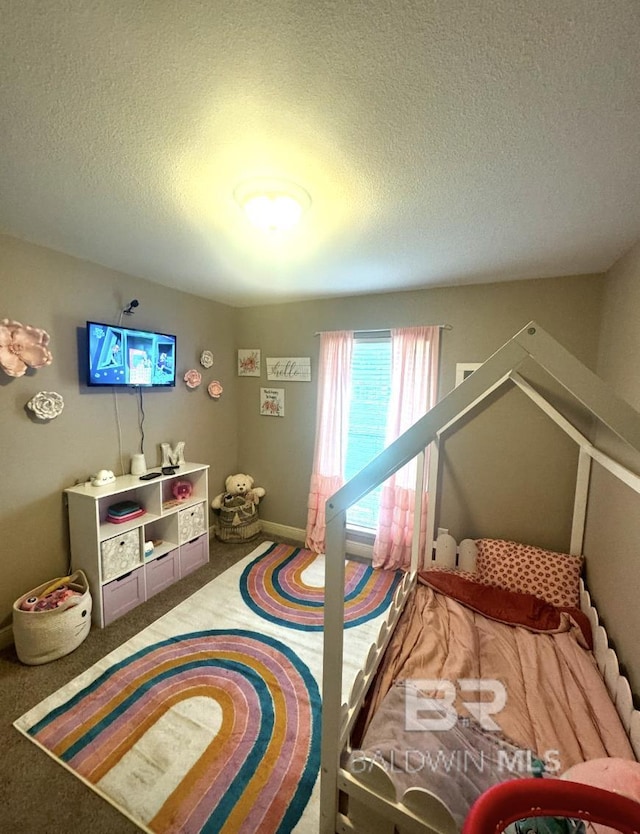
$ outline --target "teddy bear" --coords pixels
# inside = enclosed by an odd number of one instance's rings
[[[231,475],[226,478],[225,485],[226,490],[214,498],[211,503],[212,509],[221,509],[223,505],[228,506],[234,497],[240,497],[247,501],[257,505],[261,498],[265,496],[266,492],[264,488],[253,486],[254,480],[251,476],[240,473],[239,474]]]

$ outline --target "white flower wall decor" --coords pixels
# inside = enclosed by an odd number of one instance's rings
[[[64,407],[63,397],[58,392],[52,392],[40,391],[27,403],[27,407],[41,420],[52,420],[61,414]]]

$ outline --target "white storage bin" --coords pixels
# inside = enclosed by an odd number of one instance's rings
[[[205,509],[204,504],[197,504],[179,511],[178,518],[179,544],[183,544],[190,541],[204,533],[207,529],[205,525]]]
[[[140,531],[136,529],[124,533],[119,536],[103,541],[101,545],[102,575],[103,582],[113,578],[139,566],[142,561],[140,547]]]
[[[59,658],[70,653],[82,643],[90,631],[91,623],[92,601],[86,576],[82,571],[76,571],[65,584],[71,589],[79,592],[81,596],[72,598],[64,605],[58,608],[42,611],[25,611],[20,608],[22,601],[31,597],[39,597],[52,585],[51,581],[44,583],[16,600],[13,605],[13,632],[16,650],[21,662],[28,665],[40,665]]]

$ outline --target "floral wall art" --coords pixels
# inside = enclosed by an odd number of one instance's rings
[[[58,392],[53,392],[39,391],[26,405],[34,415],[41,420],[51,420],[57,417],[61,414],[64,407],[63,397]]]
[[[238,376],[248,376],[259,377],[261,374],[261,352],[257,349],[238,349]]]
[[[184,378],[187,387],[191,389],[197,388],[201,384],[202,380],[202,376],[200,372],[196,369],[190,369],[185,373]]]
[[[48,347],[50,339],[49,334],[43,329],[27,325],[12,319],[5,318],[0,321],[0,366],[7,376],[15,378],[23,377],[29,369],[41,368],[51,364],[53,357]],[[54,419],[62,413],[64,402],[62,396],[56,392],[40,391],[27,402],[26,407],[38,420],[47,421]]]
[[[205,350],[201,352],[200,360],[200,364],[205,368],[210,368],[213,364],[213,353],[209,350]]]
[[[284,417],[285,404],[284,399],[284,389],[260,388],[260,415],[267,416]]]
[[[52,364],[52,355],[48,348],[50,337],[46,331],[29,325],[24,325],[17,321],[6,318],[0,321],[0,366],[7,375],[13,377],[20,377],[24,375],[28,368],[38,368]]]
[[[214,399],[218,399],[223,392],[223,388],[221,384],[218,380],[214,380],[209,384],[207,389],[210,396]]]
[[[184,375],[184,381],[188,389],[194,389],[199,387],[203,380],[201,372],[196,368],[190,368]],[[215,400],[219,400],[223,392],[223,386],[219,380],[213,380],[207,384],[207,391],[210,397]],[[213,353],[209,350],[203,350],[200,355],[200,365],[206,369],[210,369],[214,363]]]

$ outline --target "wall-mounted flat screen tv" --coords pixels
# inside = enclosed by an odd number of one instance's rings
[[[149,387],[162,386],[166,387],[175,386],[176,374],[176,336],[120,326],[87,321],[87,383],[91,386],[142,386]]]

